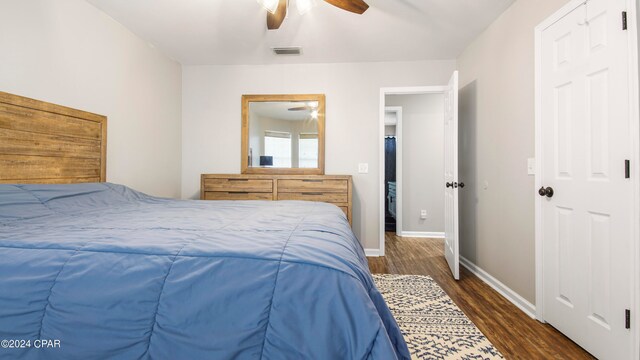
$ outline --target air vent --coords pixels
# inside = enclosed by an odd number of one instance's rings
[[[302,48],[300,47],[274,47],[276,48],[272,48],[273,52],[277,55],[301,55],[302,53]]]

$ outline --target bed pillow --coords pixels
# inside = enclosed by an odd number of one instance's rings
[[[16,185],[8,185],[0,184],[0,221],[5,220],[24,219],[46,216],[54,213],[48,208],[32,194]]]

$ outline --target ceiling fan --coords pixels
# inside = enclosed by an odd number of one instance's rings
[[[283,22],[287,14],[290,0],[256,0],[268,11],[267,16],[267,26],[269,30],[275,30],[279,28]],[[325,2],[347,11],[358,14],[362,14],[370,7],[362,0],[324,0]],[[307,12],[315,5],[315,0],[296,0],[298,11],[301,15]]]
[[[317,110],[318,106],[317,102],[310,102],[312,103],[308,103],[302,106],[296,107],[288,108],[288,111],[312,111]]]
[[[312,120],[317,120],[318,116],[318,106],[317,102],[313,103],[308,103],[302,106],[296,107],[288,108],[288,111],[296,112],[305,111],[309,112],[309,119]]]

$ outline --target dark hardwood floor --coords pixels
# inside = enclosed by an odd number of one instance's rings
[[[443,255],[443,240],[431,239],[399,238],[393,233],[386,233],[386,257],[369,258],[369,265],[372,273],[427,275],[432,277],[507,359],[594,359],[593,357],[551,326],[532,319],[470,272],[461,266],[461,280],[454,281]]]

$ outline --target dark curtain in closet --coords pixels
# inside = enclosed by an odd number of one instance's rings
[[[388,213],[388,203],[386,199],[388,195],[388,182],[396,182],[396,137],[385,137],[385,203],[385,207]]]

